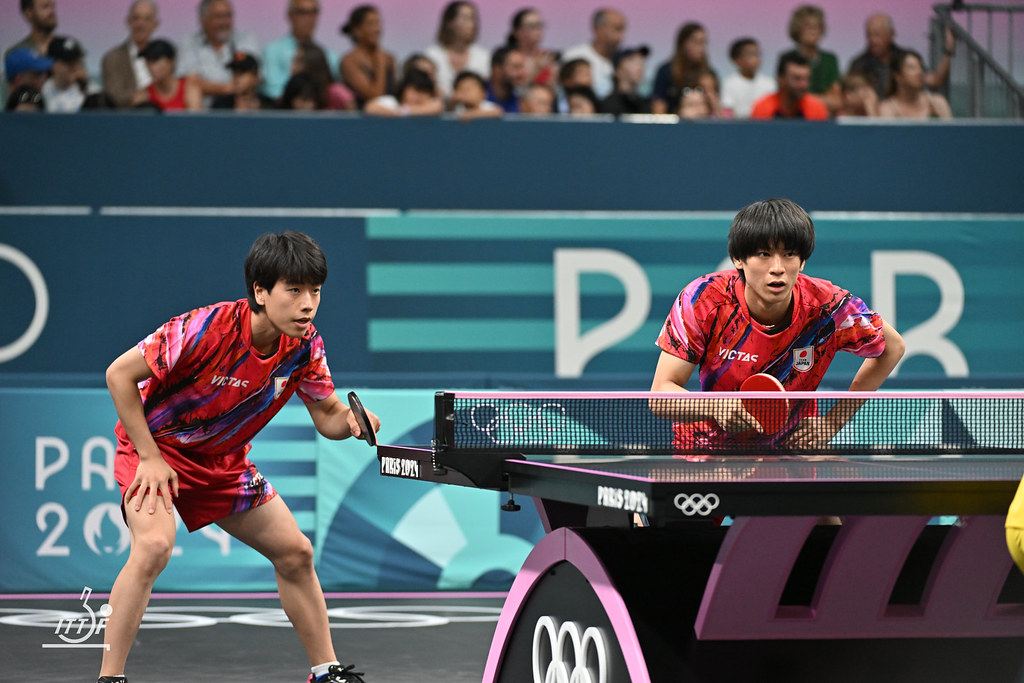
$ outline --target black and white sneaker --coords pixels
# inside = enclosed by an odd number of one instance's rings
[[[311,673],[307,679],[307,683],[366,683],[362,677],[364,672],[359,672],[353,671],[355,665],[348,665],[343,667],[339,665],[332,665],[329,669],[328,673],[315,679]]]

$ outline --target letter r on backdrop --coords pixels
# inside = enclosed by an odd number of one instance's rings
[[[961,349],[946,336],[959,322],[965,307],[965,292],[962,279],[953,265],[947,260],[936,254],[922,251],[881,251],[872,251],[871,259],[872,285],[872,308],[901,333],[906,343],[906,352],[900,364],[916,354],[930,356],[940,363],[946,375],[950,377],[967,377],[969,373],[967,360]],[[910,329],[901,330],[897,323],[896,281],[897,275],[914,275],[930,279],[938,286],[940,297],[938,308],[930,318]]]

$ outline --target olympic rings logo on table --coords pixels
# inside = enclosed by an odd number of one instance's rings
[[[565,621],[560,626],[554,618],[546,615],[540,617],[535,625],[532,647],[532,661],[533,683],[608,683],[608,654],[606,641],[602,630],[596,627],[589,627],[581,632],[581,628],[575,621]],[[545,637],[550,648],[550,661],[543,662]],[[591,668],[587,656],[592,652],[596,657],[596,671]]]
[[[719,497],[713,493],[705,495],[697,493],[691,494],[680,493],[676,495],[673,501],[674,506],[687,516],[706,516],[716,509],[720,503]]]
[[[566,422],[566,410],[560,403],[547,402],[537,406],[522,402],[504,404],[482,403],[473,406],[470,411],[470,420],[473,427],[490,438],[493,443],[505,445],[528,443],[548,443],[552,434],[562,429]]]

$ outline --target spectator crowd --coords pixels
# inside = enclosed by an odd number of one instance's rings
[[[559,50],[545,44],[542,11],[528,6],[512,14],[505,43],[490,49],[478,43],[480,16],[474,2],[455,0],[442,8],[433,42],[400,62],[382,44],[384,18],[378,8],[367,3],[354,7],[339,31],[352,42],[349,51],[338,55],[315,41],[321,0],[286,0],[287,33],[262,47],[252,35],[236,28],[231,0],[199,0],[197,31],[175,43],[159,35],[159,8],[156,0],[134,0],[127,9],[125,40],[102,54],[100,82],[93,82],[84,66],[85,49],[75,37],[58,31],[56,0],[18,0],[29,35],[4,51],[5,111],[76,112],[85,109],[147,109],[155,111],[252,110],[316,110],[357,111],[381,117],[454,115],[461,119],[493,118],[512,113],[524,115],[673,115],[681,119],[832,119],[838,117],[951,118],[950,105],[940,92],[947,81],[956,41],[947,28],[941,61],[931,67],[918,52],[898,46],[892,18],[880,13],[865,17],[865,48],[842,68],[838,56],[822,47],[827,28],[824,10],[809,4],[794,9],[787,25],[792,45],[774,64],[765,65],[757,38],[738,36],[729,43],[730,72],[722,77],[709,64],[707,29],[698,22],[686,22],[678,29],[671,57],[662,64],[648,65],[651,47],[625,43],[629,19],[623,11],[606,6],[590,16],[589,39]]]

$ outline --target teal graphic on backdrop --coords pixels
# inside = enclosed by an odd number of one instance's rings
[[[361,441],[321,442],[318,464],[318,520],[316,540],[318,573],[324,586],[335,591],[374,586],[389,590],[459,589],[506,590],[535,543],[544,535],[538,515],[532,505],[524,505],[519,512],[502,512],[498,492],[450,486],[380,476],[375,451]],[[433,391],[359,390],[361,401],[382,419],[381,443],[426,445],[433,435]]]
[[[411,212],[406,215],[371,217],[367,220],[368,264],[366,289],[370,302],[367,341],[375,369],[392,372],[531,372],[565,379],[612,372],[648,377],[659,353],[653,344],[675,295],[692,278],[728,266],[725,242],[732,214],[548,214]],[[1024,369],[1024,359],[1009,352],[1024,330],[1024,321],[1005,312],[1024,309],[1024,294],[1004,285],[1014,271],[992,266],[995,255],[1024,253],[1024,216],[869,215],[815,213],[818,244],[804,272],[833,281],[861,296],[896,326],[908,342],[908,352],[898,372],[903,377],[949,377],[1018,374]],[[858,360],[840,353],[833,375],[853,374]]]
[[[102,212],[84,206],[84,214],[15,216],[0,242],[0,284],[6,303],[0,328],[0,381],[14,387],[27,376],[34,386],[103,386],[102,371],[112,358],[172,316],[213,301],[243,297],[241,264],[250,241],[263,231],[296,228],[312,233],[326,251],[332,268],[317,321],[335,374],[372,386],[436,388],[440,385],[546,387],[555,379],[568,389],[576,379],[587,387],[647,389],[658,352],[653,343],[674,298],[687,281],[726,265],[725,238],[733,213],[388,212],[312,219],[269,212],[237,218],[215,214],[188,217],[171,211],[155,216]],[[939,386],[945,377],[1007,380],[1022,375],[1024,359],[1014,351],[1024,323],[1014,312],[1024,308],[1024,293],[1012,287],[1024,249],[1024,217],[1020,214],[815,214],[819,243],[804,272],[835,281],[868,301],[903,333],[909,350],[896,378],[927,379]],[[140,262],[134,254],[161,252],[160,236],[171,232],[191,248],[151,262]],[[842,353],[825,381],[829,388],[843,387],[857,367],[857,360]],[[95,273],[117,272],[134,286],[113,288]],[[117,311],[118,325],[96,325],[96,311]]]
[[[119,508],[119,491],[113,476],[114,435],[113,428],[116,418],[107,392],[100,390],[0,390],[0,434],[4,435],[5,480],[8,490],[0,505],[5,522],[0,529],[0,547],[4,547],[5,559],[0,577],[0,591],[80,591],[85,584],[100,592],[108,590],[127,556],[129,538]],[[273,573],[262,556],[237,542],[215,526],[189,535],[180,523],[171,562],[156,584],[156,591],[186,590],[271,589],[274,584]],[[307,475],[309,483],[316,479],[298,459],[304,445],[288,433],[290,421],[287,408],[265,433],[267,437],[289,440],[296,459],[268,457],[262,466],[266,471],[282,475],[271,479],[294,497],[300,525],[312,532],[312,486],[302,485],[303,492],[291,486]],[[295,481],[287,473],[294,467],[300,474]]]
[[[516,513],[500,513],[498,493],[381,478],[374,450],[361,441],[333,442],[318,436],[301,401],[288,404],[255,439],[249,455],[290,507],[302,531],[314,541],[321,583],[329,590],[507,589],[533,544],[543,535],[539,518],[531,505]],[[107,592],[127,558],[129,537],[119,509],[119,493],[113,474],[115,414],[104,390],[0,390],[0,420],[7,492],[0,501],[0,545],[4,550],[0,582],[1,592],[78,592],[86,584],[98,592]],[[270,591],[276,588],[272,567],[264,557],[235,540],[214,525],[190,534],[179,524],[172,560],[156,582],[155,591]],[[364,402],[383,419],[382,442],[428,443],[432,431],[433,391],[360,390]]]

